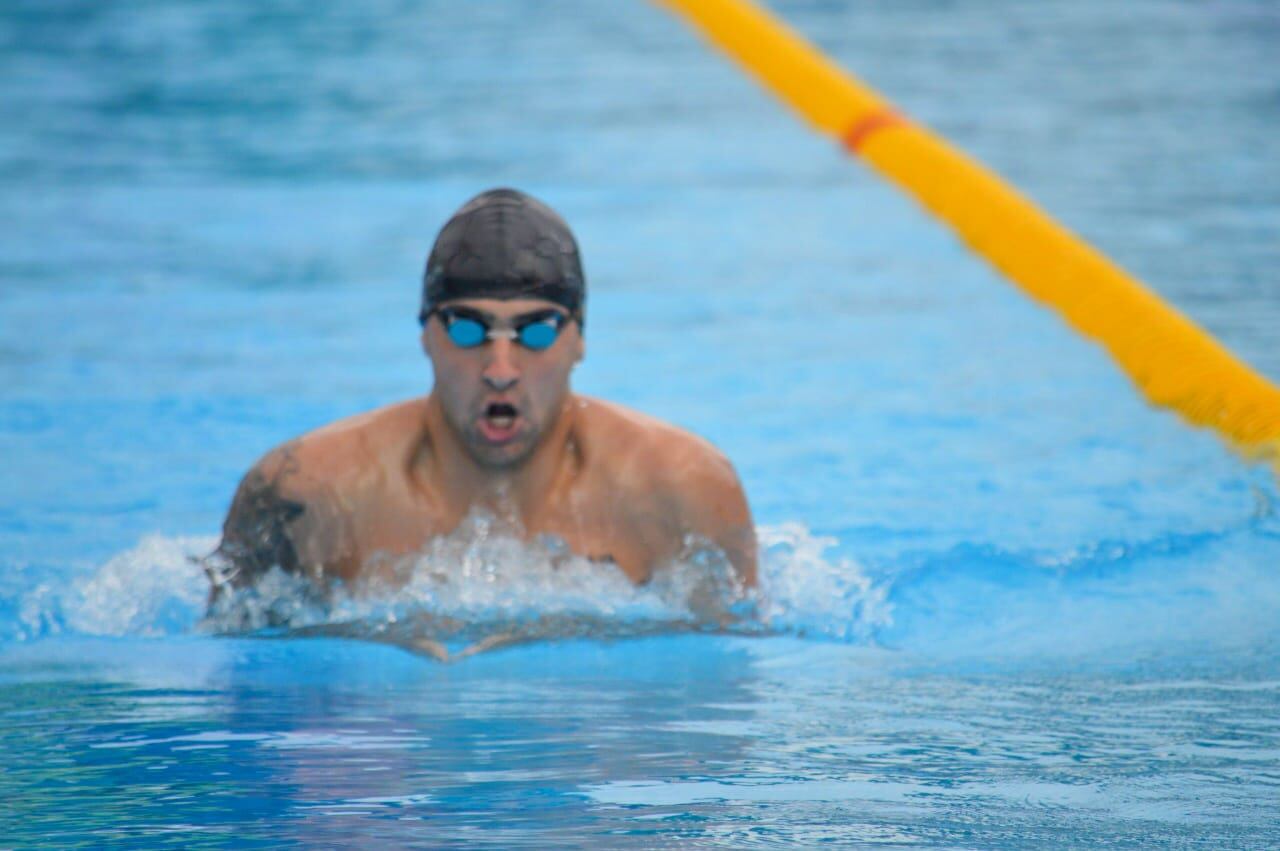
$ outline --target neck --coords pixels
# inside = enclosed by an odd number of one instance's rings
[[[529,455],[510,466],[492,467],[478,462],[445,417],[437,398],[433,395],[427,399],[424,447],[428,462],[425,477],[459,520],[473,508],[483,508],[528,530],[547,501],[546,496],[562,478],[576,467],[573,396],[566,397],[555,420]]]

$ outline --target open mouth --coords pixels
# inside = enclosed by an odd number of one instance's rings
[[[515,407],[506,403],[496,402],[488,405],[485,410],[485,419],[491,424],[498,428],[508,428],[513,424],[518,413]]]
[[[516,407],[508,403],[502,402],[494,402],[487,405],[480,420],[479,427],[484,438],[491,443],[503,443],[513,438],[516,432],[519,417],[519,413]]]

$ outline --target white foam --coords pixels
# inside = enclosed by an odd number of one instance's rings
[[[198,620],[208,595],[208,584],[198,560],[213,550],[218,538],[209,536],[169,537],[154,535],[143,538],[136,546],[110,559],[90,575],[62,583],[44,582],[22,597],[18,609],[17,638],[31,638],[54,634],[158,636],[190,631]]]
[[[837,543],[835,538],[813,535],[803,524],[791,522],[769,527],[760,527],[757,532],[762,557],[760,604],[758,614],[760,622],[773,631],[847,640],[866,641],[872,638],[876,629],[892,624],[892,604],[888,601],[889,583],[874,582],[857,562],[847,559],[832,560],[827,551]]]
[[[376,565],[386,579],[352,591],[341,589],[322,601],[304,579],[272,569],[254,587],[231,594],[206,614],[208,583],[201,560],[216,548],[217,538],[149,536],[91,573],[60,585],[45,583],[21,599],[19,638],[56,634],[155,636],[198,631],[239,633],[274,627],[292,631],[398,639],[414,637],[464,642],[503,632],[524,638],[609,637],[693,630],[796,633],[845,640],[864,640],[889,619],[885,588],[874,584],[854,561],[828,559],[825,554],[834,540],[813,535],[799,522],[761,528],[760,588],[744,590],[724,555],[701,542],[689,539],[681,556],[659,569],[650,582],[637,587],[612,563],[593,562],[569,552],[561,540],[546,537],[527,541],[491,516],[475,515],[450,535],[433,540],[421,554]]]
[[[932,557],[917,566],[889,565],[892,582],[833,552],[834,541],[793,522],[758,528],[761,552],[759,589],[743,590],[723,555],[697,541],[644,585],[634,586],[615,566],[574,556],[561,542],[546,538],[529,541],[489,517],[478,516],[410,558],[379,564],[388,580],[321,600],[306,580],[274,569],[252,588],[237,592],[206,614],[208,584],[201,561],[218,543],[212,536],[149,537],[85,575],[39,583],[6,602],[0,637],[24,640],[53,635],[140,636],[250,632],[267,628],[286,633],[355,636],[416,646],[422,639],[449,650],[500,634],[520,641],[561,637],[607,638],[694,631],[792,635],[838,642],[880,645],[931,657],[1000,658],[1133,658],[1154,653],[1277,646],[1280,584],[1256,555],[1257,533],[1248,529],[1205,540],[1163,542],[1119,551],[1089,550],[1046,561],[1043,555],[964,549]]]

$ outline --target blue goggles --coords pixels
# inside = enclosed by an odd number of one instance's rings
[[[553,345],[570,317],[558,311],[550,309],[520,316],[507,327],[494,327],[492,316],[466,308],[445,306],[434,311],[440,318],[446,333],[454,345],[466,349],[477,347],[492,339],[503,338],[513,340],[523,347],[533,351],[544,351]]]

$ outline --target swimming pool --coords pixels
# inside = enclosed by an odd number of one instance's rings
[[[1145,406],[1103,354],[999,279],[930,219],[791,118],[663,12],[646,4],[441,4],[375,2],[344,11],[234,3],[196,9],[163,0],[140,10],[90,4],[11,4],[0,17],[0,180],[0,444],[8,471],[0,495],[0,790],[12,805],[0,819],[4,844],[611,847],[873,844],[938,847],[1275,845],[1280,743],[1280,524],[1274,475],[1235,459],[1215,438]],[[416,345],[416,276],[436,226],[472,192],[511,183],[547,197],[576,227],[590,281],[587,355],[575,387],[672,420],[711,438],[737,462],[765,541],[766,636],[687,634],[534,643],[445,667],[375,643],[213,638],[200,630],[204,583],[187,557],[210,548],[238,475],[267,447],[327,420],[425,391],[430,378]],[[1142,3],[778,3],[788,20],[906,109],[991,165],[1190,314],[1277,381],[1279,182],[1280,70],[1269,60],[1280,16],[1264,2]],[[662,603],[591,588],[567,601],[564,588],[511,590],[526,562],[505,558],[508,575],[481,605],[570,606],[616,633]]]

